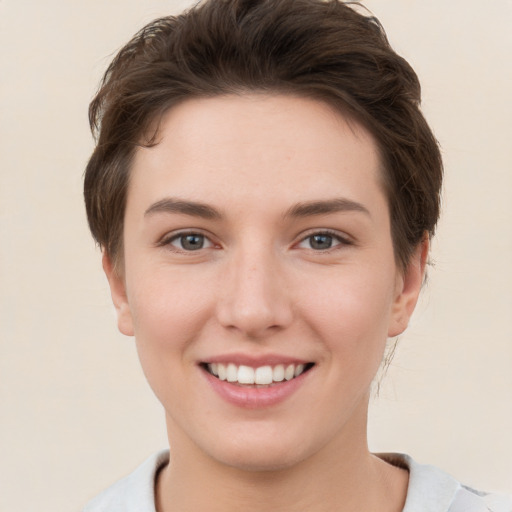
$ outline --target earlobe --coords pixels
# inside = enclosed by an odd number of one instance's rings
[[[123,276],[116,270],[110,257],[105,251],[103,251],[102,260],[102,265],[110,286],[111,295],[114,306],[116,310],[118,326],[119,331],[123,334],[130,336],[134,336],[133,322],[126,292],[126,286]]]
[[[429,238],[427,233],[418,245],[410,259],[408,266],[397,281],[397,287],[388,333],[388,337],[394,337],[399,335],[404,332],[414,311],[424,279],[429,249]]]

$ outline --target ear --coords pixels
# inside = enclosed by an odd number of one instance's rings
[[[414,311],[424,279],[429,249],[429,238],[427,233],[424,238],[415,250],[411,257],[407,268],[398,276],[394,302],[388,332],[388,337],[394,337],[404,332]]]
[[[115,269],[111,259],[107,252],[103,250],[102,261],[102,265],[110,286],[112,300],[116,310],[118,326],[119,331],[123,334],[130,336],[134,336],[133,321],[132,316],[127,297],[124,277]]]

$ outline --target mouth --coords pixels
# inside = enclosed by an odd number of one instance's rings
[[[274,386],[282,382],[293,380],[307,372],[315,365],[312,362],[303,364],[287,364],[267,365],[254,367],[232,363],[209,363],[205,362],[200,364],[203,369],[211,375],[221,381],[225,381],[243,387],[269,387]]]

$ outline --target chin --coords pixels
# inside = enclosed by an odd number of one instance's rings
[[[243,435],[226,435],[222,438],[209,443],[201,451],[208,454],[211,459],[225,466],[245,471],[256,472],[264,472],[285,470],[296,466],[322,448],[323,444],[318,440],[308,440],[304,433],[290,431],[286,428],[278,432],[267,432],[265,436],[262,432],[247,432]]]
[[[220,454],[211,454],[215,459],[224,465],[238,470],[250,472],[272,472],[286,470],[300,463],[304,458],[302,453],[298,453],[297,447],[293,449],[293,453],[287,453],[280,450],[276,450],[275,447],[259,447],[252,450],[248,449],[234,450],[233,449]]]

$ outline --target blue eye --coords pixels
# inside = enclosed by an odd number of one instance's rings
[[[338,235],[332,234],[328,232],[319,232],[310,235],[305,238],[300,242],[299,247],[310,249],[317,251],[325,251],[342,244],[346,245],[350,243]]]
[[[180,250],[185,251],[195,251],[213,246],[209,239],[205,236],[201,234],[197,233],[182,233],[170,239],[168,243],[174,247]]]
[[[328,249],[332,247],[334,241],[332,236],[327,234],[316,234],[309,237],[309,242],[312,249],[319,250],[324,250]]]

